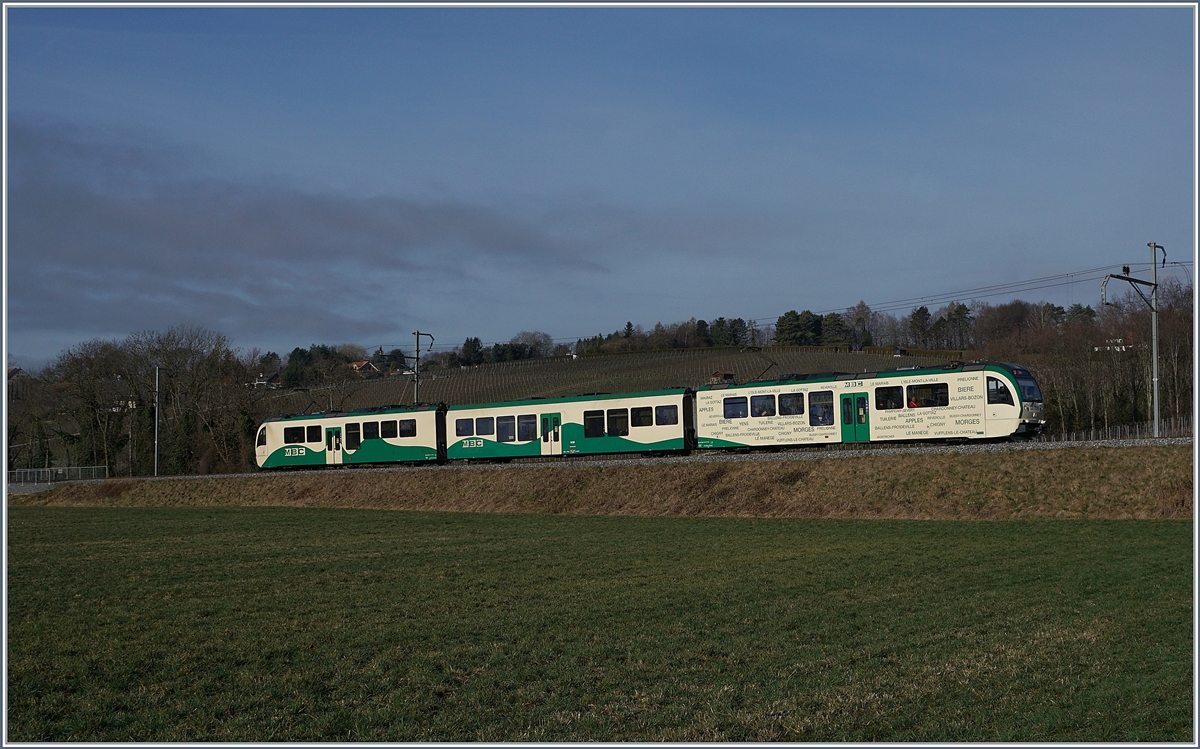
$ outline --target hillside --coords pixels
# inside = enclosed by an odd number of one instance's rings
[[[1193,511],[1192,448],[1187,444],[1114,448],[1076,447],[981,451],[900,451],[893,453],[807,451],[755,459],[705,460],[614,461],[608,465],[527,464],[505,468],[482,466],[387,470],[340,470],[209,478],[127,479],[64,486],[34,494],[9,496],[9,506],[291,506],[487,512],[521,512],[599,515],[939,519],[1086,518],[1189,518]]]

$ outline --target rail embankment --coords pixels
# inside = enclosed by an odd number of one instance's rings
[[[33,494],[9,495],[8,504],[63,506],[276,506],[369,508],[405,510],[663,516],[722,516],[920,519],[1109,518],[1189,518],[1193,511],[1193,455],[1189,444],[1124,448],[1079,448],[978,453],[866,455],[852,459],[788,459],[720,462],[656,462],[647,464],[490,466],[394,471],[347,470],[162,480],[112,479],[101,482],[65,485]]]

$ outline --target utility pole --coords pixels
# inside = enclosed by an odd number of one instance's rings
[[[1159,363],[1158,346],[1158,311],[1157,288],[1158,251],[1162,250],[1163,256],[1162,263],[1165,268],[1165,248],[1152,241],[1146,245],[1151,249],[1152,259],[1151,267],[1153,280],[1149,282],[1129,276],[1129,266],[1123,266],[1123,275],[1108,274],[1101,285],[1101,303],[1106,306],[1106,286],[1109,280],[1113,278],[1129,282],[1135,291],[1150,308],[1152,327],[1152,399],[1153,419],[1153,437],[1157,439],[1160,435]],[[1139,285],[1151,287],[1149,300],[1138,287]]]
[[[423,336],[430,338],[429,350],[431,350],[434,341],[434,337],[427,333],[422,333],[419,331],[414,331],[415,340],[414,375],[414,407],[419,403],[419,384],[420,338]]]
[[[154,460],[154,476],[157,477],[159,468],[159,372],[160,368],[157,364],[155,367],[155,410],[154,414],[155,422],[155,437]]]

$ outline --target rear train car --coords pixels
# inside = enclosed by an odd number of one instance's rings
[[[1033,438],[1044,430],[1044,404],[1039,387],[1026,368],[1004,363],[976,362],[936,368],[906,369],[856,374],[832,373],[796,376],[777,381],[701,387],[696,393],[698,449],[741,449],[841,443],[928,440],[981,440]]]
[[[396,407],[269,418],[260,427],[256,440],[255,456],[259,468],[288,468],[312,466],[382,463],[430,463],[445,459],[444,452],[438,447],[445,442],[443,411],[435,406],[421,405],[414,408]]]

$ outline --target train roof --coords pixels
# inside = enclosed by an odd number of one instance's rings
[[[338,410],[304,414],[295,414],[267,417],[262,423],[274,422],[306,420],[336,417],[347,417],[376,416],[386,414],[410,414],[427,411],[435,411],[439,408],[439,404],[419,404],[415,406],[393,405],[377,407],[370,407],[345,411]]]
[[[484,403],[453,405],[449,406],[450,411],[483,408],[535,405],[543,405],[587,401],[609,400],[674,395],[680,395],[693,391],[689,388],[679,387],[652,391],[617,393],[590,393],[571,396],[547,398],[532,398],[520,400],[491,403]]]
[[[1032,377],[1031,373],[1023,367],[1003,362],[977,360],[969,362],[961,362],[953,361],[941,366],[925,367],[897,367],[869,372],[848,372],[832,371],[812,373],[793,373],[774,378],[759,380],[738,384],[717,383],[699,387],[698,391],[733,389],[767,385],[828,382],[850,380],[932,375],[953,372],[967,372],[988,370],[1006,372],[1014,376]]]

